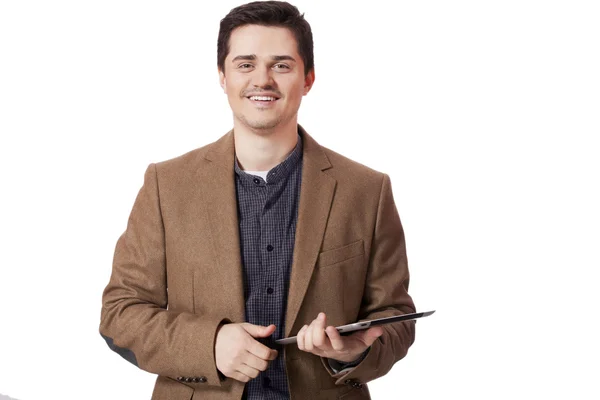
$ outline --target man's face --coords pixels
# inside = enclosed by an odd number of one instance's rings
[[[304,73],[304,65],[297,49],[297,43],[291,31],[286,28],[254,25],[247,25],[235,29],[231,35],[229,43],[230,50],[225,60],[225,71],[219,71],[220,83],[226,94],[235,119],[250,128],[268,130],[284,125],[296,116],[303,96],[308,93],[314,80],[314,71],[310,71],[306,79]],[[252,95],[260,95],[269,97],[256,97]]]

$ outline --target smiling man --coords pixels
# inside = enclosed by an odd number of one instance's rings
[[[110,348],[138,367],[158,375],[152,399],[370,399],[367,382],[386,374],[398,360],[405,356],[415,337],[413,320],[365,330],[341,337],[334,327],[352,322],[415,312],[414,304],[408,293],[409,277],[402,226],[395,206],[389,177],[319,145],[297,122],[298,108],[315,81],[311,27],[295,7],[285,2],[266,1],[246,4],[234,9],[220,22],[217,56],[219,79],[233,113],[233,129],[215,142],[170,160],[149,165],[125,230],[117,242],[110,281],[103,294],[100,332]],[[296,335],[298,344],[280,346],[274,340]]]

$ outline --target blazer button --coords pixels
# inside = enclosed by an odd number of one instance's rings
[[[199,382],[201,383],[205,383],[207,380],[207,378],[203,376],[199,377]]]
[[[178,382],[179,381],[183,381],[184,379],[185,378],[180,376],[176,378]]]
[[[185,382],[190,383],[194,380],[190,377],[186,377],[185,380]]]
[[[363,387],[363,384],[358,382],[355,382],[351,385],[355,388],[358,388],[359,389]]]
[[[344,384],[349,385],[353,383],[353,381],[349,379],[348,379],[344,381]]]

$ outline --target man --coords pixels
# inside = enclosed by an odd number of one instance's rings
[[[389,177],[320,146],[296,121],[302,97],[310,91],[315,79],[312,32],[304,17],[288,2],[253,2],[234,9],[221,22],[218,43],[218,67],[220,82],[233,112],[234,128],[215,142],[171,160],[150,164],[130,215],[127,228],[117,242],[111,279],[103,294],[100,333],[113,350],[142,369],[158,375],[152,399],[370,399],[366,383],[389,372],[394,363],[405,356],[414,339],[414,321],[371,328],[341,337],[333,326],[416,311],[407,290],[409,281],[403,231],[393,198]],[[274,340],[297,334],[297,345],[279,346]]]

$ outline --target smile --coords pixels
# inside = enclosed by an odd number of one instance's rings
[[[277,100],[277,98],[270,96],[250,96],[249,99],[255,101],[273,101]]]
[[[274,97],[268,96],[252,96],[248,97],[248,99],[252,103],[257,106],[263,108],[273,106],[276,102],[276,101],[280,99]]]

